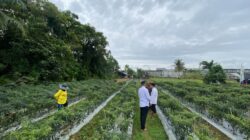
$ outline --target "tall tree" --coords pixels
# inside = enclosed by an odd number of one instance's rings
[[[124,71],[128,73],[129,67],[129,65],[127,63],[124,68]]]
[[[113,71],[118,68],[118,64],[116,60],[106,48],[108,42],[103,33],[96,31],[96,29],[88,24],[82,24],[77,20],[79,16],[69,11],[59,11],[58,8],[47,0],[37,0],[34,2],[30,0],[1,0],[0,7],[0,79],[7,76],[14,80],[17,78],[24,76],[29,76],[34,77],[39,80],[53,81],[57,81],[77,79],[81,80],[92,77],[106,78],[111,76]]]
[[[133,69],[129,67],[130,66],[126,64],[124,70],[125,68],[125,70],[130,77],[135,75],[135,71]]]
[[[183,59],[176,59],[174,63],[176,73],[177,71],[178,73],[178,77],[182,76],[181,75],[181,72],[183,72],[185,68],[185,63],[181,60]]]
[[[212,59],[210,62],[206,61],[202,61],[200,64],[202,67],[202,69],[206,69],[209,70],[214,66],[214,62]]]
[[[144,74],[144,73],[142,69],[138,68],[136,74],[137,74],[137,78],[142,78]]]

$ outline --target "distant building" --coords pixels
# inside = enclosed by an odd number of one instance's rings
[[[240,78],[240,71],[242,70],[238,69],[224,69],[224,71],[227,75],[228,79],[235,80],[239,80]],[[250,79],[250,69],[244,69],[244,76],[245,80],[246,80]]]
[[[146,75],[152,77],[164,77],[177,78],[183,75],[183,72],[176,72],[175,70],[162,68],[158,68],[155,70],[144,70],[145,74]]]
[[[240,69],[224,69],[224,72],[227,73],[240,73]],[[250,73],[250,69],[244,69],[245,74],[246,73]]]
[[[156,71],[161,71],[168,70],[166,68],[156,68]]]

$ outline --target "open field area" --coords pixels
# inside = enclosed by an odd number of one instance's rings
[[[199,80],[168,79],[151,79],[158,84],[160,88],[176,99],[182,103],[182,105],[186,106],[198,112],[207,117],[227,130],[232,133],[246,139],[250,137],[250,101],[250,88],[247,86],[241,86],[237,83],[231,83],[220,85],[215,84],[211,85],[203,84],[203,82]],[[192,120],[186,122],[190,123],[190,130],[193,130],[195,132],[202,132],[196,129],[198,125],[211,131],[210,127],[205,123],[198,124],[195,115],[190,115],[190,111],[184,108],[184,112],[183,116],[179,110],[175,116],[174,112],[181,109],[180,104],[173,100],[169,100],[170,97],[160,97],[160,101],[159,105],[161,108],[163,103],[168,108],[163,108],[168,115],[173,125],[176,125],[175,122],[178,121],[178,117],[185,120],[185,116]],[[170,102],[161,102],[164,98]],[[174,109],[170,109],[172,105]],[[210,134],[207,131],[206,134]],[[191,123],[192,121],[196,123]],[[181,129],[177,129],[178,131]],[[184,130],[188,131],[187,129]]]
[[[36,121],[36,117],[37,118],[42,115],[47,114],[56,110],[56,102],[53,96],[58,88],[58,84],[50,84],[46,85],[25,85],[11,88],[7,87],[1,87],[1,104],[2,102],[1,109],[1,132],[8,130],[10,128],[19,126],[21,124],[25,124],[31,122],[32,120]],[[97,105],[108,96],[114,92],[120,89],[122,84],[118,84],[113,81],[109,80],[87,80],[87,81],[67,83],[71,89],[70,89],[68,97],[69,99],[69,105],[76,102],[80,102],[77,105],[86,104],[91,105],[91,108],[94,108],[94,105]],[[91,101],[88,100],[92,98],[91,103],[86,103]],[[76,105],[73,105],[72,107],[73,109]]]
[[[1,105],[0,109],[1,115],[0,113],[1,120],[0,122],[1,126],[7,126],[13,123],[22,121],[22,117],[36,117],[41,115],[51,110],[57,108],[53,105],[55,101],[53,96],[58,89],[58,83],[52,83],[54,84],[38,85],[28,85],[8,87],[0,86],[0,97]],[[74,102],[84,98],[87,99],[94,91],[99,90],[116,91],[120,86],[113,81],[105,80],[86,80],[88,81],[77,82],[73,82],[67,83],[70,88],[69,98],[70,102]],[[102,88],[105,87],[105,89]]]
[[[60,111],[56,111],[55,102],[53,98],[53,94],[56,90],[57,84],[29,86],[31,88],[26,88],[14,87],[6,93],[10,94],[15,93],[13,94],[24,95],[21,99],[23,100],[31,96],[34,100],[29,100],[26,104],[35,108],[36,106],[28,104],[38,104],[36,101],[41,98],[44,101],[40,110],[47,110],[45,111],[39,111],[39,109],[33,109],[31,113],[30,108],[23,106],[24,110],[28,110],[25,112],[19,112],[16,109],[16,117],[14,117],[12,122],[7,119],[8,116],[2,114],[1,135],[1,139],[55,139],[55,138],[76,140],[87,139],[146,139],[150,140],[159,139],[166,140],[167,136],[157,115],[152,118],[148,117],[147,123],[148,131],[144,132],[140,130],[139,115],[139,110],[137,96],[137,90],[138,86],[136,81],[121,82],[117,83],[109,80],[87,80],[87,81],[67,83],[71,90],[69,90],[69,97],[73,101],[70,106]],[[39,119],[39,116],[47,113],[50,114]],[[10,102],[6,102],[6,105],[13,106]],[[17,113],[23,113],[26,115],[21,115]],[[23,85],[23,87],[29,87],[27,85]],[[2,87],[3,92],[6,87]],[[29,92],[31,91],[35,91],[36,88],[36,92]],[[47,94],[45,97],[41,96]]]
[[[0,140],[250,140],[250,61],[249,57],[250,31],[250,0],[127,0],[0,0]]]
[[[204,85],[200,80],[168,79],[150,79],[158,84],[159,94],[158,106],[157,110],[158,115],[152,117],[150,110],[146,123],[147,131],[143,132],[140,128],[140,113],[138,103],[137,89],[140,87],[137,80],[131,81],[124,81],[115,82],[112,80],[88,80],[80,82],[74,82],[66,83],[70,86],[69,95],[70,103],[69,107],[59,111],[56,110],[53,95],[57,87],[57,83],[45,85],[24,85],[21,87],[14,87],[10,90],[5,87],[1,87],[1,96],[7,101],[19,101],[16,95],[20,95],[20,99],[28,102],[3,102],[5,106],[12,106],[16,105],[19,109],[6,110],[6,114],[1,114],[1,139],[63,139],[80,140],[103,139],[116,139],[125,140],[129,139],[136,140],[182,140],[187,139],[194,140],[198,139],[203,140],[219,140],[242,139],[248,139],[249,135],[249,87],[240,87],[235,83],[231,83],[224,85]],[[16,117],[8,119],[10,112]],[[159,117],[159,111],[163,113]],[[29,96],[33,100],[28,100]],[[12,94],[14,96],[6,96]]]

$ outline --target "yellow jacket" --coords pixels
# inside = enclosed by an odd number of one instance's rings
[[[57,101],[58,104],[65,104],[67,101],[67,91],[64,91],[60,89],[59,91],[58,89],[58,91],[54,96]]]

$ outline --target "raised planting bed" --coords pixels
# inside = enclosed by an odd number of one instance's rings
[[[172,130],[175,134],[178,140],[179,139],[188,139],[186,138],[195,139],[195,137],[196,137],[200,139],[204,139],[208,138],[213,139],[219,139],[223,136],[225,140],[229,140],[230,139],[218,130],[214,128],[210,130],[210,127],[204,127],[204,125],[207,125],[206,121],[205,121],[200,117],[189,110],[185,107],[176,99],[169,95],[162,92],[160,92],[159,101],[159,106],[163,113],[166,117],[169,123],[173,130]]]
[[[222,85],[208,85],[203,83],[196,80],[188,80],[158,79],[154,79],[157,83],[159,85],[184,102],[188,103],[192,108],[206,116],[229,131],[234,134],[238,137],[244,139],[250,139],[250,118],[249,114],[250,110],[250,91],[249,87],[242,87],[236,84],[231,83]]]
[[[119,93],[108,103],[106,107],[102,110],[85,126],[77,133],[71,136],[71,139],[76,140],[104,139],[121,139],[123,140],[130,139],[132,133],[132,129],[134,114],[135,108],[137,104],[136,103],[136,99],[135,101],[136,96],[135,92],[136,90],[134,85],[130,84],[127,88],[123,90]]]
[[[22,124],[22,128],[19,130],[12,132],[11,133],[6,135],[3,139],[53,139],[58,137],[58,134],[60,134],[65,131],[72,128],[72,127],[80,122],[90,113],[98,106],[110,96],[115,92],[112,88],[105,88],[104,84],[103,87],[95,88],[95,90],[87,91],[85,95],[86,99],[81,101],[77,104],[73,105],[72,106],[59,111],[48,117],[42,120],[32,123],[28,120],[23,122]]]
[[[56,109],[56,102],[53,96],[58,89],[58,83],[52,83],[54,84],[38,85],[24,85],[17,87],[0,87],[0,100],[1,104],[0,111],[0,134],[12,127],[15,127],[20,124],[22,120],[28,119],[35,119],[43,115],[47,114]],[[88,80],[84,81],[78,82],[73,82],[67,83],[70,88],[68,94],[69,103],[72,103],[80,100],[80,99],[89,97],[92,92],[99,89],[100,90],[103,88],[114,91],[119,89],[121,86],[121,84],[118,84],[113,81],[109,80]]]

